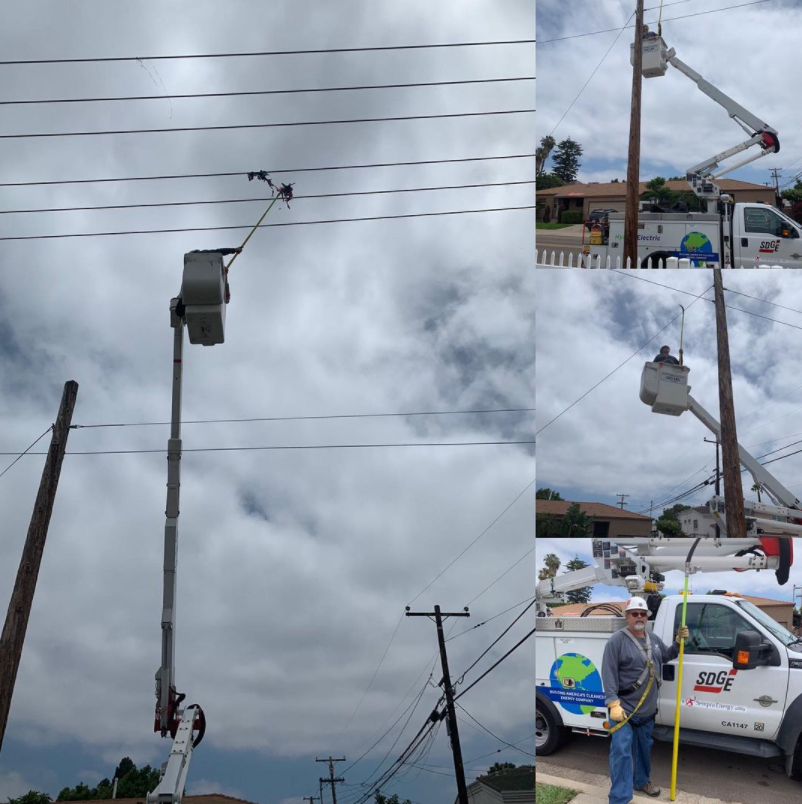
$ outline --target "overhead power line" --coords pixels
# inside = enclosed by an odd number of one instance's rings
[[[410,606],[436,582],[443,575],[496,524],[518,501],[536,482],[536,478],[533,478],[489,525],[472,541],[436,576],[406,605]],[[534,443],[533,440],[527,443]]]
[[[403,45],[341,48],[236,52],[201,54],[97,57],[46,59],[6,60],[0,61],[0,66],[12,65],[87,63],[132,62],[168,60],[227,58],[267,56],[301,55],[412,50],[447,48],[495,46],[526,44],[534,44],[536,39],[518,39],[514,40],[503,40]]]
[[[95,97],[5,100],[0,100],[0,105],[22,105],[138,101],[184,99],[273,95],[334,92],[368,90],[430,87],[529,81],[534,81],[536,76],[510,77],[423,82],[352,86],[307,88],[195,93],[129,96],[117,96]]]
[[[272,201],[273,196],[261,197],[248,198],[163,202],[129,204],[103,205],[76,207],[40,208],[0,210],[0,214],[20,214],[89,211],[150,208],[194,206],[265,202]],[[357,191],[301,195],[293,195],[293,201],[301,199],[316,199],[395,194],[462,189],[468,189],[535,184],[536,179],[500,182],[468,184],[383,190]]]
[[[712,9],[695,13],[683,15],[673,18],[667,18],[662,20],[663,23],[685,19],[693,17],[705,15],[733,9],[742,8],[767,2],[771,0],[752,0],[752,2]],[[538,44],[542,45],[571,39],[597,35],[621,30],[617,27],[613,28],[556,37],[549,39],[542,39],[538,40]],[[655,24],[657,20],[647,23],[650,25]],[[635,26],[625,25],[625,27],[632,28]]]
[[[28,447],[21,453],[17,454],[16,458],[0,473],[0,479],[25,455],[30,453],[28,452],[46,435],[53,429],[52,424]],[[46,453],[37,453],[40,454],[48,454]],[[6,455],[10,453],[3,453]]]
[[[234,418],[203,420],[182,420],[181,425],[196,424],[290,421],[374,418],[416,416],[435,416],[521,412],[531,412],[536,408],[508,408],[506,409],[473,409],[434,411],[395,412],[389,413],[332,414],[299,416]],[[165,422],[137,422],[86,424],[77,424],[71,425],[71,429],[82,429],[116,427],[159,426],[172,424]]]
[[[414,447],[476,446],[483,445],[514,445],[533,444],[535,441],[516,441],[450,442],[420,442],[376,444],[344,444],[322,445],[283,445],[203,448],[183,448],[182,453],[199,452],[270,451],[297,450],[315,450],[338,449]],[[132,449],[124,450],[67,451],[65,455],[153,454],[167,453],[168,449]],[[30,455],[46,455],[46,452],[26,452]],[[18,453],[0,452],[0,455],[17,455]]]
[[[495,615],[468,628],[450,637],[446,640],[447,642],[457,638],[490,622],[495,619],[532,600],[534,600],[534,596],[527,598]]]
[[[591,393],[620,369],[647,346],[652,341],[680,317],[681,313],[676,315],[663,327],[655,333],[634,352],[620,364],[584,393],[561,411],[544,425],[536,431],[536,436],[544,430],[556,421],[574,406]],[[688,306],[687,310],[706,293],[713,287],[711,286],[701,293]]]
[[[264,172],[271,174],[314,172],[400,167],[490,161],[496,160],[534,158],[534,153],[508,155],[394,162],[351,165],[270,169]],[[33,186],[41,186],[117,182],[173,180],[220,177],[247,176],[250,171],[231,171],[187,174],[80,179],[18,182],[0,182],[0,187]]]
[[[251,124],[232,124],[207,126],[174,127],[166,128],[111,130],[67,132],[49,132],[0,134],[0,139],[24,139],[98,136],[117,135],[191,132],[204,131],[220,131],[330,125],[338,125],[421,120],[462,118],[535,113],[535,109],[515,109],[477,112],[445,113],[430,115],[415,115],[337,120],[276,122]]]
[[[535,754],[531,753],[519,748],[514,744],[507,742],[491,731],[466,710],[460,703],[455,704],[475,723],[492,737],[501,743],[521,753],[534,758]]]
[[[452,215],[514,211],[535,209],[535,205],[522,205],[509,207],[450,211],[362,217],[305,221],[281,222],[266,224],[261,224],[256,228],[265,228],[342,223],[445,216]],[[120,231],[19,236],[6,236],[0,237],[0,241],[13,241],[115,236],[148,234],[183,233],[203,231],[252,230],[252,225],[240,225],[237,226],[188,227],[165,229],[137,230]]]
[[[493,581],[471,600],[469,601],[467,605],[471,605],[473,603],[483,595],[517,566],[535,550],[535,546],[533,546]]]

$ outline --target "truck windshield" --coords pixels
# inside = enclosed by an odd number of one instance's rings
[[[790,632],[783,626],[753,604],[744,600],[736,600],[737,605],[769,631],[786,646],[798,641],[799,638]]]

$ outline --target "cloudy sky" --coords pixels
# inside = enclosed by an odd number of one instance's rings
[[[773,571],[747,572],[699,572],[690,576],[689,587],[693,592],[703,594],[712,589],[725,589],[729,591],[791,602],[793,598],[793,586],[802,584],[802,570],[798,564],[791,568],[789,580],[784,586],[778,585]],[[538,539],[536,552],[538,569],[543,568],[545,556],[550,553],[557,555],[563,566],[577,555],[589,565],[593,564],[591,539]],[[625,588],[598,584],[592,587],[592,602],[600,602],[626,600],[630,597]],[[668,594],[678,594],[684,585],[684,576],[682,572],[673,570],[665,573],[666,578],[664,592]]]
[[[631,273],[611,271],[550,271],[540,281],[536,308],[538,343],[538,485],[558,489],[566,499],[602,501],[614,505],[618,494],[628,494],[628,510],[648,513],[652,499],[659,514],[660,505],[714,474],[715,447],[703,441],[713,435],[689,412],[677,417],[655,414],[638,398],[643,363],[652,360],[664,343],[677,355],[680,331],[680,305],[685,305],[684,362],[690,369],[691,395],[719,419],[716,332],[710,273],[689,271],[651,272],[647,282]],[[775,270],[725,272],[724,277],[738,439],[756,458],[773,451],[772,459],[795,452],[802,435],[799,344],[802,337],[802,285],[796,272]],[[773,463],[768,469],[792,491],[802,496],[802,453]],[[714,493],[710,485],[683,500],[688,505],[704,504]],[[754,500],[751,475],[743,474],[746,497]],[[619,369],[570,409],[565,409],[621,365]],[[635,352],[662,328],[667,327],[639,352]]]
[[[802,2],[795,0],[669,0],[663,4],[663,37],[680,59],[729,96],[778,131],[782,150],[734,172],[729,176],[761,184],[771,181],[770,168],[783,168],[781,182],[793,182],[794,175],[802,173],[802,107],[790,97],[799,95],[789,85],[788,76],[796,74],[798,42],[802,31]],[[616,38],[635,8],[633,0],[599,0],[590,6],[587,2],[566,3],[559,0],[537,0],[538,71],[538,138],[552,132],[558,141],[570,137],[584,147],[580,181],[605,181],[625,179],[632,75],[629,59],[633,30],[629,28]],[[671,66],[665,76],[642,81],[641,177],[680,175],[704,159],[743,141],[746,135],[721,107],[701,92],[687,77]],[[645,20],[655,31],[660,2],[646,0]],[[597,71],[564,119],[559,121],[598,65]]]
[[[472,618],[446,624],[453,636],[532,595],[534,514],[533,445],[501,445],[186,453],[182,465],[176,685],[205,709],[210,728],[190,770],[189,792],[224,792],[266,804],[295,804],[318,791],[316,756],[345,756],[343,802],[356,800],[384,756],[397,757],[439,697],[426,682],[436,654],[436,633],[429,620],[402,618],[404,609],[471,609]],[[532,210],[261,229],[232,268],[225,345],[185,349],[185,420],[531,408],[534,404],[534,278],[526,269],[535,242]],[[154,134],[2,139],[2,211],[235,199],[248,203],[0,215],[0,237],[253,225],[266,206],[268,187],[243,175],[262,168],[294,186],[297,201],[271,211],[268,224],[534,205],[533,184],[304,200],[303,195],[532,181],[532,158],[313,172],[292,169],[531,154],[534,142],[531,112],[447,119]],[[66,456],[0,763],[0,798],[109,777],[122,755],[158,766],[170,745],[152,732],[154,675],[159,663],[165,481],[164,453]],[[75,424],[164,422],[170,411],[171,345],[168,306],[179,287],[185,251],[239,245],[248,229],[163,234],[0,241],[0,406],[5,424],[0,452],[19,453],[53,421],[66,379],[80,383]],[[94,2],[77,6],[32,1],[6,13],[0,38],[4,60],[237,52],[525,39],[535,35],[532,0],[386,3],[241,4],[226,10],[209,1],[122,5]],[[251,91],[534,76],[534,47],[526,44],[384,52],[54,65],[3,65],[3,100],[18,100]],[[180,127],[526,110],[535,106],[532,80],[483,84],[218,98],[6,106],[0,134],[21,134]],[[531,412],[184,425],[184,448],[264,446],[532,441]],[[526,644],[462,699],[468,713],[503,740],[533,751],[532,715],[522,706],[533,664],[533,645]],[[10,595],[43,463],[41,454],[24,458],[0,480],[0,596]],[[455,790],[444,728],[423,763],[386,787],[423,804],[446,800]],[[73,429],[68,451],[165,449],[168,427]],[[463,748],[471,779],[497,759],[526,763],[528,757],[501,744],[460,711]],[[466,668],[521,610],[522,605],[448,644],[454,674]],[[24,186],[19,183],[227,172],[230,177]],[[466,685],[526,633],[523,620],[466,677]],[[418,594],[510,506],[508,511],[422,595]],[[406,731],[392,724],[422,691]]]

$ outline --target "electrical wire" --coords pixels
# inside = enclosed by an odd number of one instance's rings
[[[535,209],[535,205],[523,205],[499,208],[455,210],[440,212],[418,213],[350,218],[284,222],[261,224],[258,228],[288,227],[295,226],[402,219],[499,212],[528,210]],[[22,241],[56,239],[150,234],[183,233],[205,231],[218,231],[252,229],[250,225],[239,225],[235,226],[189,227],[182,228],[79,233],[23,236],[6,236],[0,237],[0,241]]]
[[[531,81],[535,81],[535,76],[510,77],[407,83],[334,87],[283,89],[248,91],[196,93],[157,95],[43,99],[0,100],[0,105],[20,105],[136,101],[172,99],[185,99],[296,94],[385,89],[429,87]]]
[[[227,447],[205,448],[183,448],[181,453],[200,452],[270,451],[295,450],[315,450],[369,448],[419,447],[434,446],[469,446],[492,445],[512,445],[533,444],[535,441],[485,441],[481,442],[415,442],[387,444],[342,444],[320,445],[290,445]],[[133,449],[129,450],[112,450],[68,451],[68,455],[165,454],[168,449]],[[46,452],[29,452],[30,455],[46,455]],[[17,455],[13,452],[0,452],[0,455]]]
[[[134,62],[168,60],[225,58],[267,56],[300,55],[367,52],[413,50],[527,44],[534,44],[536,39],[518,39],[514,40],[504,40],[404,45],[339,48],[262,51],[170,55],[95,57],[47,59],[8,60],[0,61],[0,66],[14,65],[96,63],[121,62]]]
[[[434,578],[413,598],[406,604],[410,606],[419,598],[472,547],[501,519],[536,482],[536,478],[533,478],[489,525],[469,544]]]
[[[532,600],[526,608],[516,616],[516,617],[507,627],[477,658],[459,677],[455,682],[453,686],[455,687],[461,684],[464,680],[465,675],[477,665],[487,654],[512,628],[534,605],[536,601]]]
[[[17,454],[17,456],[0,474],[0,478],[2,478],[24,455],[29,454],[29,450],[31,450],[45,435],[53,430],[53,425],[51,425],[28,447],[21,453]],[[14,454],[16,453],[1,453],[4,455]],[[35,454],[49,454],[47,453],[32,453]]]
[[[753,0],[751,2],[703,11],[662,20],[663,23],[685,19],[698,16],[716,13],[723,11],[746,7],[771,1],[769,0]],[[584,37],[618,31],[618,28],[611,28],[602,30],[570,35],[548,39],[542,39],[538,40],[538,44],[542,45],[571,39]],[[655,20],[647,24],[654,24]],[[644,10],[655,10],[653,8]],[[627,27],[634,28],[634,26],[628,26]]]
[[[724,288],[725,291],[731,293],[770,305],[789,311],[802,314],[802,310],[788,307],[774,302],[767,299],[757,297],[738,291],[728,288]]]
[[[389,413],[337,414],[299,416],[238,418],[203,420],[182,420],[181,425],[194,424],[293,421],[373,418],[417,416],[435,416],[496,413],[531,412],[536,408],[507,408],[505,409],[475,409],[432,411],[397,412]],[[159,426],[168,426],[172,422],[128,422],[120,423],[78,424],[71,425],[71,429],[82,429],[116,427]]]
[[[141,134],[181,133],[203,131],[221,131],[329,125],[359,124],[368,123],[477,117],[534,113],[535,109],[515,109],[477,112],[445,113],[430,115],[415,115],[335,120],[278,122],[250,124],[235,124],[144,129],[105,130],[93,131],[20,133],[12,134],[0,134],[0,139],[31,139]]]
[[[515,154],[511,155],[430,160],[426,160],[350,165],[272,169],[264,172],[272,174],[333,171],[393,167],[401,167],[474,162],[513,159],[535,158],[535,154]],[[237,176],[244,177],[249,175],[250,171],[236,171],[234,172],[219,172],[129,177],[38,181],[0,183],[0,187],[19,186],[37,186],[94,183],[142,181],[169,180]]]
[[[550,135],[553,135],[558,127],[579,99],[588,85],[599,69],[619,39],[621,35],[634,15],[634,11],[627,20],[624,26],[619,30],[617,35],[582,87],[577,95],[573,99],[568,107],[551,130]]]
[[[640,352],[659,335],[678,319],[682,313],[676,315],[663,327],[654,334],[633,353],[614,369],[593,386],[544,425],[535,432],[536,436],[556,421],[569,410],[581,401],[608,379]],[[711,285],[699,295],[688,305],[688,309],[714,286]]]
[[[169,202],[71,207],[21,209],[0,210],[0,214],[23,214],[110,210],[215,205],[272,201],[275,197],[247,198]],[[358,191],[301,195],[294,195],[292,200],[333,198],[395,194],[462,189],[468,189],[535,184],[535,179],[500,182],[469,184],[382,190]]]
[[[504,751],[506,749],[498,749],[494,751],[471,759],[466,761],[466,764],[472,764],[477,761]],[[534,733],[511,745],[514,747],[535,738],[538,734]]]
[[[516,604],[489,618],[470,627],[447,639],[446,642],[450,641],[466,634],[473,630],[485,625],[495,619],[502,616],[512,610],[525,603],[529,602],[530,600],[534,600],[534,595]]]
[[[509,743],[496,735],[480,722],[460,704],[456,703],[457,706],[482,729],[501,743],[530,757],[535,758],[535,754],[523,750],[513,744]]]
[[[514,646],[473,682],[454,698],[455,702],[470,690],[480,681],[484,678],[511,655],[515,650],[523,644],[534,634],[536,629],[534,628]]]
[[[491,588],[517,566],[535,550],[535,547],[533,546],[499,576],[471,600],[469,601],[467,605],[471,605],[476,600],[482,596]]]

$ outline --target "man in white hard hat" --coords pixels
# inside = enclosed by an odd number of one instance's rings
[[[650,781],[650,754],[653,743],[652,734],[657,707],[663,664],[679,656],[679,639],[688,636],[688,627],[680,627],[674,644],[668,647],[656,636],[647,630],[649,611],[646,603],[642,598],[634,597],[627,602],[625,610],[627,628],[614,633],[605,646],[602,668],[605,702],[610,711],[610,765],[611,787],[608,804],[629,804],[636,789],[654,798],[662,792]]]

